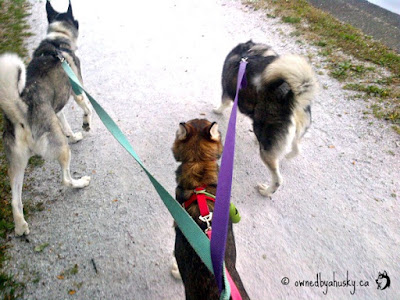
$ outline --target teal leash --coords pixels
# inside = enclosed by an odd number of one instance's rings
[[[214,273],[211,259],[210,246],[210,241],[200,228],[182,207],[150,173],[145,167],[124,134],[108,114],[88,92],[83,88],[75,74],[64,58],[61,59],[63,69],[69,78],[73,90],[76,95],[79,95],[85,92],[94,109],[103,123],[114,137],[123,147],[138,163],[150,180],[162,200],[182,232],[190,244],[210,271]],[[220,299],[228,300],[230,297],[230,287],[224,271],[225,290],[221,294]]]

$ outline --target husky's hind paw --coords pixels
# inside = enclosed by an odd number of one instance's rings
[[[86,131],[88,132],[91,128],[92,112],[90,111],[89,113],[85,113],[83,116],[83,123],[82,128]]]
[[[90,176],[83,176],[83,177],[77,180],[67,181],[63,182],[64,185],[67,186],[74,188],[83,188],[88,186],[90,182]]]
[[[176,279],[178,280],[182,280],[176,261],[175,261],[172,266],[171,271],[172,276]]]
[[[297,156],[298,154],[299,153],[293,151],[285,155],[286,160],[287,159],[291,159]]]
[[[74,187],[78,188],[83,188],[88,186],[90,182],[91,178],[90,176],[84,176],[78,180],[77,181],[77,186]]]
[[[267,197],[271,198],[272,194],[276,191],[276,188],[274,189],[269,186],[270,185],[259,183],[258,186],[258,190],[261,195]]]
[[[296,142],[294,143],[293,143],[291,152],[290,152],[284,156],[288,159],[291,159],[298,155],[301,151],[301,148],[300,148],[298,143]]]
[[[19,224],[15,224],[15,232],[16,236],[28,235],[30,231],[29,230],[28,222],[24,221]]]
[[[221,107],[217,107],[219,108],[214,108],[213,111],[214,113],[219,115],[223,113],[223,107],[221,110]]]
[[[83,123],[82,127],[86,132],[90,131],[91,128],[89,123]]]

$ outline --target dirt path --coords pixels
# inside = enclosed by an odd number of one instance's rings
[[[260,196],[254,186],[270,177],[259,157],[250,121],[242,115],[238,116],[237,145],[233,191],[233,200],[242,215],[242,221],[235,226],[238,254],[238,268],[251,299],[355,299],[400,298],[400,230],[399,208],[400,186],[400,140],[386,124],[364,115],[365,103],[350,100],[338,82],[325,75],[318,75],[322,88],[313,108],[313,125],[303,142],[303,154],[291,161],[284,161],[282,165],[283,185],[271,201]],[[211,109],[220,102],[220,75],[225,54],[236,44],[249,39],[270,44],[279,53],[314,54],[314,65],[320,64],[316,49],[289,38],[290,28],[275,19],[263,19],[263,13],[250,11],[235,1],[138,1],[130,5],[103,1],[73,1],[74,12],[80,23],[80,54],[86,87],[119,124],[146,165],[173,195],[175,187],[174,173],[177,166],[170,151],[178,123],[197,117],[204,117],[218,122],[225,134],[229,114],[215,116]],[[111,137],[96,116],[92,130],[81,143],[72,146],[72,170],[74,176],[91,175],[93,180],[88,188],[78,191],[61,187],[58,164],[47,162],[30,176],[31,192],[25,191],[22,199],[31,199],[34,206],[43,201],[44,211],[34,213],[29,219],[31,230],[28,240],[13,238],[9,268],[20,280],[29,281],[25,293],[25,299],[183,299],[183,286],[170,275],[174,235],[171,218],[142,171]],[[34,48],[46,32],[44,2],[33,1],[31,24],[37,35],[28,46]],[[356,287],[295,287],[303,280],[316,281],[318,272],[323,280],[355,281]],[[391,287],[383,291],[377,289],[375,278],[385,269],[392,280]],[[81,123],[81,111],[72,103],[68,117],[72,126],[78,131]],[[56,8],[65,9],[68,1],[53,1]],[[34,247],[46,243],[50,244],[41,252],[35,252]],[[290,283],[284,286],[280,281],[286,276]]]

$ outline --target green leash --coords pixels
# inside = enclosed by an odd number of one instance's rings
[[[127,139],[120,129],[108,114],[87,91],[83,88],[75,74],[64,58],[62,61],[62,66],[69,78],[73,90],[76,95],[79,95],[85,92],[94,109],[103,123],[113,136],[138,163],[145,172],[162,200],[173,217],[182,232],[190,244],[210,271],[214,274],[213,270],[210,251],[210,242],[208,238],[189,215],[182,207],[166,190],[150,173],[145,167]],[[221,294],[220,299],[228,300],[230,297],[230,287],[224,271],[225,290]]]

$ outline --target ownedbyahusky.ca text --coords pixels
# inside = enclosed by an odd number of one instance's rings
[[[324,277],[320,272],[316,274],[316,280],[298,280],[294,282],[295,287],[304,287],[321,288],[324,295],[327,295],[329,290],[332,288],[350,288],[349,294],[354,295],[357,287],[369,287],[369,280],[353,280],[349,278],[349,273],[347,270],[346,274],[346,278],[343,279],[338,276],[335,271],[332,278]]]

